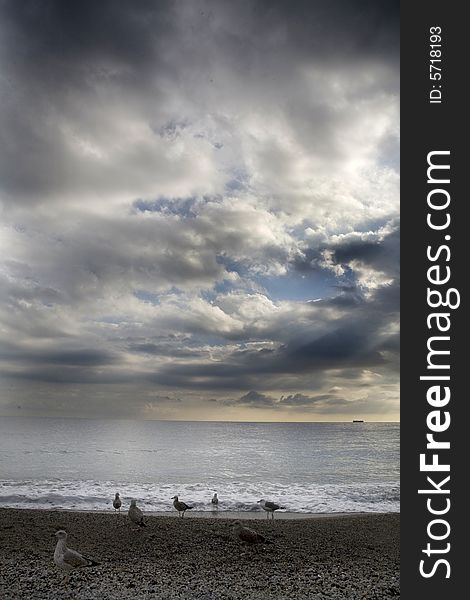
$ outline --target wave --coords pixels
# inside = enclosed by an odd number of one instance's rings
[[[50,509],[67,509],[97,511],[112,509],[112,501],[116,491],[120,492],[124,510],[134,497],[146,511],[164,512],[173,510],[171,497],[176,495],[199,511],[212,511],[210,500],[214,492],[218,492],[220,509],[227,511],[246,511],[261,510],[257,502],[261,498],[274,500],[291,512],[305,513],[330,512],[398,512],[400,499],[399,485],[394,483],[304,484],[284,484],[269,482],[248,483],[244,481],[224,483],[219,486],[213,481],[206,483],[163,484],[107,481],[68,481],[51,479],[47,480],[0,481],[0,507]]]

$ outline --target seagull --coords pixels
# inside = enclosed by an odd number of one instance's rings
[[[219,502],[218,498],[217,493],[214,493],[214,495],[211,500],[211,502],[214,508],[218,508],[218,504]]]
[[[144,521],[143,511],[136,506],[136,501],[137,500],[133,499],[129,508],[128,512],[128,516],[132,523],[136,524],[140,527],[145,527],[146,523]]]
[[[115,510],[120,512],[121,506],[122,506],[122,502],[120,498],[120,494],[118,493],[115,494],[115,498],[113,501],[113,506],[115,509]]]
[[[66,543],[67,537],[66,531],[62,530],[58,530],[55,534],[57,541],[56,547],[54,553],[54,562],[58,568],[64,570],[66,574],[62,582],[66,584],[69,580],[71,571],[78,568],[85,567],[96,566],[100,564],[100,563],[85,557],[76,551],[68,548]]]
[[[269,544],[273,542],[268,540],[262,535],[250,528],[241,525],[240,521],[236,521],[232,523],[232,531],[235,538],[241,542],[248,544],[265,543]]]
[[[173,505],[180,515],[180,516],[184,517],[185,511],[193,509],[193,506],[190,506],[185,503],[178,500],[178,496],[175,496],[170,499],[173,499]]]
[[[283,507],[273,502],[267,501],[266,502],[263,498],[257,502],[261,505],[261,506],[267,513],[267,517],[269,520],[269,513],[271,513],[272,517],[273,520],[274,518],[274,511],[278,510],[279,509],[285,509],[285,507]]]

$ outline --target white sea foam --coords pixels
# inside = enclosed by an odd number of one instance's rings
[[[129,483],[85,481],[66,481],[46,480],[42,481],[0,481],[0,507],[90,510],[112,510],[112,500],[116,491],[120,492],[125,509],[133,497],[148,511],[173,511],[171,497],[176,494],[200,511],[212,511],[210,500],[214,491],[218,491],[220,509],[231,511],[248,511],[259,510],[258,500],[262,497],[273,499],[291,512],[309,513],[322,512],[399,512],[399,486],[390,483],[374,484],[331,484],[310,486],[302,485],[283,485],[270,482],[263,482],[255,484],[235,483],[218,486],[203,484],[177,484],[165,485]]]

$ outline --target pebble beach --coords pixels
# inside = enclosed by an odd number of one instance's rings
[[[40,600],[71,599],[82,600],[147,599],[213,600],[238,599],[274,600],[289,599],[379,599],[399,597],[399,514],[367,514],[304,518],[276,519],[273,523],[263,518],[247,520],[246,525],[261,533],[272,543],[245,547],[232,537],[229,518],[192,516],[184,518],[146,515],[147,527],[134,531],[125,512],[120,514],[63,511],[0,509],[0,597],[4,600]],[[63,574],[58,571],[53,562],[55,539],[52,534],[58,529],[64,529],[69,533],[68,546],[99,562],[100,566],[74,571],[67,586],[61,584]]]

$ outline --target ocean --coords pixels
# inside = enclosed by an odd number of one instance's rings
[[[145,511],[173,511],[171,496],[177,495],[197,510],[211,510],[210,500],[214,492],[219,493],[219,510],[240,511],[259,510],[258,500],[264,498],[278,502],[289,511],[301,513],[399,511],[399,423],[257,423],[103,420],[7,417],[0,419],[0,507],[94,510],[112,510],[113,493],[120,492],[124,509],[134,497]]]

